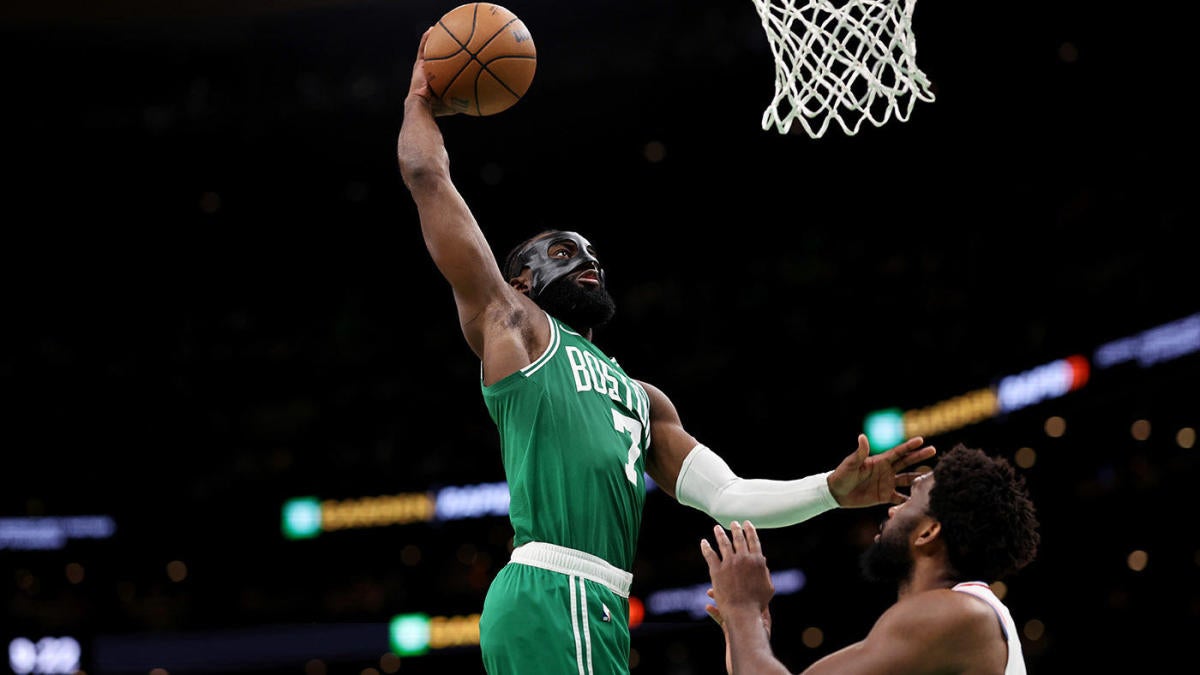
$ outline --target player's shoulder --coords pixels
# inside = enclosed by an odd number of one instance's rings
[[[663,395],[662,390],[650,383],[642,379],[633,378],[635,379],[633,380],[643,387],[648,393],[652,392],[659,395]]]
[[[633,379],[645,392],[653,409],[668,405],[673,408],[673,405],[665,393],[658,387],[642,379]]]
[[[985,601],[969,594],[957,592],[947,588],[929,590],[907,596],[895,604],[885,613],[890,621],[909,630],[919,630],[930,636],[968,635],[991,628],[995,621],[994,611]]]
[[[913,660],[913,672],[1003,672],[1006,652],[996,616],[985,602],[976,597],[947,588],[923,591],[905,596],[885,612],[872,630],[867,642],[887,649],[898,660],[906,655]],[[915,669],[918,662],[923,670]]]
[[[896,605],[904,605],[907,611],[925,611],[937,608],[944,612],[959,613],[973,613],[981,608],[991,611],[987,603],[973,594],[956,591],[950,588],[937,588],[928,590],[910,595]]]

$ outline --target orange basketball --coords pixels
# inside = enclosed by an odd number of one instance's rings
[[[424,70],[432,93],[453,110],[475,116],[488,116],[507,110],[523,97],[530,87],[536,68],[536,50],[529,30],[515,14],[502,6],[488,3],[467,3],[450,10],[438,21],[426,44]]]

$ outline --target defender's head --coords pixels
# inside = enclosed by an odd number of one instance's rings
[[[1040,541],[1036,513],[1023,479],[1004,458],[989,456],[981,450],[967,447],[960,443],[941,456],[933,471],[914,480],[908,501],[891,507],[874,544],[863,553],[862,567],[869,579],[889,583],[903,583],[908,580],[919,558],[943,559],[948,576],[958,581],[976,580],[990,582],[1001,579],[1021,569],[1034,559]]]

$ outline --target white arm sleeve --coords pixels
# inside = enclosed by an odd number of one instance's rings
[[[793,480],[743,479],[734,474],[725,461],[707,447],[700,443],[684,458],[676,484],[676,498],[680,503],[697,509],[707,514],[727,528],[732,521],[750,520],[757,528],[774,528],[797,524],[839,506],[828,487],[827,477],[832,471]]]

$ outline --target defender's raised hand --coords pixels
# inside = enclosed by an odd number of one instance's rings
[[[701,551],[707,563],[713,587],[712,596],[719,611],[717,616],[725,615],[743,608],[751,609],[756,614],[761,614],[773,596],[774,589],[756,530],[750,520],[740,524],[735,521],[730,526],[731,533],[728,537],[721,526],[715,526],[714,531],[717,549],[713,549],[706,538],[701,540]]]

